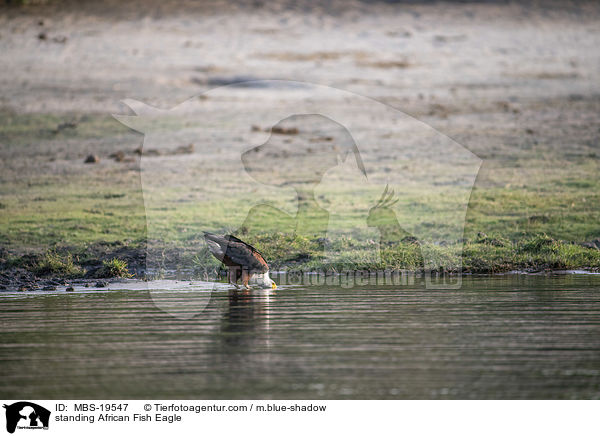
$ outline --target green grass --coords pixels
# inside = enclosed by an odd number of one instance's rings
[[[406,270],[415,271],[424,269],[423,251],[440,264],[446,266],[445,272],[490,273],[497,273],[515,270],[541,271],[546,270],[560,270],[584,268],[600,269],[600,250],[590,249],[576,244],[556,240],[544,234],[513,242],[504,239],[499,245],[498,238],[489,238],[442,246],[399,242],[381,248],[379,261],[373,262],[371,258],[363,259],[362,255],[373,248],[362,245],[359,241],[350,239],[333,247],[333,251],[345,254],[336,257],[336,262],[331,262],[324,256],[318,241],[305,238],[280,235],[260,234],[246,238],[271,261],[273,268],[294,271],[323,271],[338,272],[352,270]],[[208,256],[201,256],[205,261],[196,265],[208,269],[219,264]]]
[[[600,251],[583,247],[579,245],[554,239],[542,234],[502,246],[498,246],[490,244],[470,243],[465,244],[463,254],[463,268],[464,272],[483,273],[494,273],[515,270],[525,270],[532,271],[578,269],[582,268],[596,270],[600,267]]]
[[[81,277],[85,272],[82,267],[74,263],[72,254],[61,255],[53,251],[48,251],[42,255],[40,259],[34,262],[31,269],[39,276],[51,276],[49,275],[60,276],[70,278]]]
[[[162,204],[144,209],[139,172],[134,166],[109,161],[108,155],[116,150],[133,150],[142,138],[106,115],[62,116],[47,114],[20,115],[0,112],[0,139],[3,170],[0,175],[0,246],[16,254],[44,253],[39,263],[27,265],[40,274],[81,275],[83,266],[94,262],[84,253],[93,244],[125,244],[131,249],[145,250],[146,237],[150,238],[152,248],[163,253],[164,265],[188,266],[199,272],[216,269],[220,265],[203,247],[202,231],[232,232],[261,250],[274,269],[303,270],[394,269],[418,270],[424,267],[424,257],[451,270],[462,267],[465,272],[490,273],[521,269],[534,270],[553,269],[600,268],[600,251],[577,245],[600,237],[600,162],[593,158],[566,158],[557,150],[542,152],[537,149],[524,166],[524,155],[510,167],[500,158],[496,167],[493,159],[481,172],[471,196],[464,229],[464,239],[459,242],[445,221],[444,208],[453,201],[452,190],[426,198],[408,188],[399,204],[406,213],[400,221],[427,234],[429,239],[420,245],[405,239],[409,234],[393,223],[374,219],[371,224],[382,231],[381,251],[373,258],[374,244],[380,241],[357,226],[363,218],[358,211],[368,208],[380,195],[379,191],[346,189],[324,194],[346,207],[348,236],[326,243],[321,233],[294,233],[293,219],[270,208],[264,208],[245,219],[245,198],[229,196],[225,188],[215,187],[209,198],[172,188],[164,189]],[[110,259],[101,265],[106,276],[128,276],[128,265],[103,252]],[[83,165],[83,159],[91,149],[98,150],[102,165]],[[318,227],[321,217],[317,214],[306,214],[307,228]],[[76,128],[58,129],[59,124],[76,121]],[[436,215],[436,220],[422,218]]]
[[[97,277],[102,278],[120,277],[125,278],[129,278],[133,276],[127,269],[128,265],[126,261],[115,258],[111,259],[102,261],[102,266],[96,274]]]

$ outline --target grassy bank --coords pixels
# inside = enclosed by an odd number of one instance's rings
[[[205,250],[201,234],[205,230],[233,232],[262,251],[274,269],[303,270],[391,269],[418,270],[423,267],[423,250],[431,257],[443,259],[448,271],[457,272],[462,258],[462,272],[493,273],[513,270],[600,269],[600,252],[593,243],[600,235],[600,188],[598,160],[589,141],[566,152],[549,140],[534,147],[520,149],[513,155],[511,150],[474,150],[485,160],[470,198],[463,241],[445,239],[444,226],[420,221],[419,197],[401,199],[414,211],[413,224],[432,227],[433,241],[421,244],[399,229],[396,223],[375,223],[382,233],[381,241],[360,236],[328,241],[317,235],[298,234],[276,215],[261,215],[249,226],[235,227],[244,198],[226,198],[226,190],[214,192],[215,199],[180,199],[175,191],[167,191],[166,207],[145,209],[140,182],[140,161],[135,149],[141,144],[141,137],[106,115],[17,114],[2,111],[0,126],[2,169],[0,176],[0,252],[3,268],[22,268],[39,276],[96,277],[145,273],[146,235],[146,212],[152,221],[152,255],[165,270],[184,269],[198,275],[218,269],[218,264]],[[364,208],[379,192],[340,191],[333,194],[357,209]],[[88,154],[98,155],[100,162],[95,164],[83,163]],[[114,260],[117,270],[107,269],[105,263]],[[367,255],[380,247],[376,261]]]
[[[332,273],[357,270],[364,271],[400,270],[407,271],[423,271],[422,249],[426,249],[445,260],[445,265],[454,265],[443,272],[488,274],[514,271],[541,272],[545,271],[582,269],[596,271],[600,270],[600,250],[554,239],[546,235],[540,235],[514,242],[501,238],[492,238],[482,235],[475,240],[453,245],[426,247],[410,240],[400,241],[381,248],[379,261],[374,262],[370,259],[361,260],[373,247],[362,246],[358,241],[347,239],[340,245],[330,248],[346,254],[333,262],[324,255],[321,241],[281,234],[273,235],[247,235],[246,239],[260,250],[270,262],[272,269],[291,271],[317,271]],[[9,254],[5,251],[2,261],[2,270],[7,271],[12,269],[29,271],[39,278],[87,279],[91,280],[115,277],[158,278],[168,276],[202,279],[219,273],[221,266],[202,245],[198,250],[166,248],[160,253],[163,261],[157,270],[147,273],[145,262],[146,248],[141,245],[127,245],[116,242],[111,244],[94,244],[84,247],[59,247],[48,251],[23,254]]]

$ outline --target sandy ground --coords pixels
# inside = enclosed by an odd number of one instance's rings
[[[356,2],[327,2],[328,6],[320,6],[313,3],[253,2],[234,7],[223,2],[91,2],[69,7],[36,6],[4,9],[0,17],[0,107],[20,113],[128,113],[120,101],[128,97],[167,109],[217,86],[243,80],[278,79],[303,81],[331,86],[380,100],[420,119],[461,143],[484,160],[500,153],[514,158],[523,146],[521,138],[528,132],[553,149],[563,145],[597,147],[589,142],[597,139],[598,92],[600,85],[600,32],[597,27],[600,9],[595,3],[550,3],[533,6],[482,4],[434,4],[414,5]]]
[[[599,6],[593,3],[542,2],[532,6],[493,4],[395,4],[359,2],[327,2],[327,7],[311,2],[243,2],[234,7],[225,2],[128,2],[104,1],[58,7],[47,5],[3,9],[0,19],[0,108],[19,113],[84,114],[132,113],[120,101],[129,97],[166,109],[216,87],[243,80],[281,79],[302,81],[331,86],[377,99],[421,120],[460,143],[485,161],[477,183],[518,184],[520,175],[513,172],[491,175],[486,167],[506,167],[537,145],[562,155],[584,155],[597,152],[600,64]],[[39,173],[30,149],[25,156],[18,153],[3,154],[5,177]],[[66,144],[78,157],[89,150],[104,147],[109,153],[119,146],[99,138],[89,144]],[[55,147],[50,151],[60,158],[66,154],[60,145],[40,143],[40,147]],[[237,97],[249,105],[257,104],[254,95]],[[137,140],[127,139],[134,148]]]
[[[1,105],[19,111],[80,111],[117,112],[124,109],[118,102],[124,98],[133,98],[168,108],[215,86],[241,79],[280,79],[305,81],[332,86],[383,100],[416,115],[427,115],[433,102],[450,108],[438,110],[439,114],[476,113],[480,108],[500,102],[519,105],[535,101],[595,95],[599,88],[598,6],[582,4],[557,8],[510,5],[469,5],[457,4],[409,5],[374,3],[332,2],[331,6],[312,6],[308,3],[295,7],[270,1],[268,7],[226,7],[224,3],[185,8],[178,3],[160,2],[160,8],[150,2],[104,3],[68,8],[37,7],[5,10],[0,19],[0,45],[3,67],[0,72]]]

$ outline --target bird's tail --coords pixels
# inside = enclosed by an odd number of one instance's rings
[[[209,239],[214,240],[218,238],[218,236],[212,233],[208,232],[205,231],[204,234],[205,239]]]
[[[227,244],[223,237],[208,232],[204,232],[204,237],[210,252],[215,256],[218,260],[223,261]]]

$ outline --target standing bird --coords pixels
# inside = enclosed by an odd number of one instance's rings
[[[261,254],[252,246],[231,235],[219,236],[205,231],[204,236],[211,254],[228,267],[228,282],[238,287],[237,282],[241,277],[243,285],[246,289],[250,289],[248,283],[253,276],[258,284],[276,289],[276,284],[269,276],[269,266]]]

